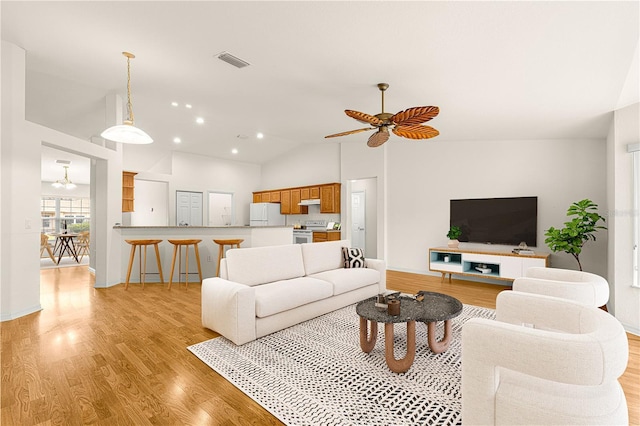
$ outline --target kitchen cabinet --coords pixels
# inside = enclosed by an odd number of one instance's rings
[[[306,187],[300,188],[301,190],[301,198],[302,200],[315,199],[319,199],[320,197],[320,187],[318,186],[314,186],[312,187]]]
[[[132,172],[123,171],[122,188],[122,212],[134,212],[134,176],[138,173]]]
[[[300,189],[301,195],[301,200],[306,200],[310,199],[310,188],[306,187]]]
[[[327,232],[317,231],[319,232],[314,231],[313,234],[313,241],[314,243],[319,242],[336,241],[340,240],[341,236],[341,232]]]
[[[291,214],[291,191],[289,190],[284,190],[280,192],[280,196],[281,214]]]
[[[301,188],[290,189],[291,197],[291,214],[308,214],[308,206],[302,206],[298,205],[301,200]]]
[[[291,188],[276,190],[253,192],[253,203],[271,202],[281,203],[281,214],[308,214],[308,206],[299,206],[300,201],[312,199],[316,200],[320,198],[320,213],[340,213],[340,183],[331,183],[322,185]]]
[[[340,213],[340,185],[341,184],[337,183],[320,186],[320,213]]]

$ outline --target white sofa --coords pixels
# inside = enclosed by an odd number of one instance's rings
[[[537,267],[531,267],[526,270],[524,277],[516,278],[513,283],[512,290],[517,291],[536,294],[541,294],[576,301],[589,306],[600,307],[606,305],[609,299],[609,286],[607,281],[602,277],[595,274],[582,271],[555,268]]]
[[[628,425],[628,411],[624,392],[618,380],[625,370],[628,360],[628,342],[624,328],[616,318],[603,310],[574,301],[548,296],[510,291],[504,291],[498,295],[496,303],[496,320],[473,318],[464,324],[462,331],[462,415],[464,425],[540,425],[563,424],[574,425],[597,424]]]
[[[202,325],[219,333],[236,344],[240,345],[280,330],[386,291],[386,268],[384,260],[366,259],[366,268],[343,268],[342,247],[351,247],[348,239],[330,242],[233,249],[227,251],[226,258],[221,260],[220,277],[204,279],[202,285]]]

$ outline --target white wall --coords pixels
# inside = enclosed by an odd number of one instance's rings
[[[234,213],[235,217],[233,223],[240,225],[249,225],[249,205],[252,201],[252,192],[259,190],[261,169],[260,165],[225,160],[178,152],[174,152],[172,162],[172,173],[169,188],[169,199],[170,225],[175,225],[175,194],[177,190],[202,192],[205,200],[207,196],[207,191],[233,193]],[[207,223],[208,214],[205,202],[203,223]]]
[[[105,286],[117,279],[108,264],[109,259],[119,259],[119,244],[115,249],[112,244],[113,231],[107,225],[118,221],[121,216],[121,155],[118,150],[112,150],[72,137],[25,120],[25,50],[3,40],[2,45],[2,135],[0,145],[1,158],[2,210],[0,227],[1,233],[0,243],[2,255],[2,267],[0,273],[0,320],[8,320],[40,310],[40,287],[39,264],[40,233],[41,159],[41,146],[45,145],[95,159],[103,163],[103,170],[98,171],[95,180],[100,189],[96,194],[96,221],[99,225],[94,236],[101,249],[94,252],[96,258],[96,286]]]
[[[640,103],[636,103],[616,111],[607,142],[607,164],[608,168],[607,179],[609,210],[609,232],[611,236],[608,247],[608,258],[609,262],[608,275],[609,284],[612,288],[612,295],[610,299],[613,303],[612,310],[628,331],[640,334],[640,289],[631,287],[633,280],[633,217],[639,213],[633,209],[632,155],[627,152],[627,144],[636,144],[640,142]]]
[[[336,182],[340,182],[340,144],[332,142],[307,144],[263,165],[259,190],[266,190]]]
[[[538,196],[538,251],[550,252],[544,243],[544,231],[551,226],[562,226],[567,219],[566,211],[570,204],[588,197],[599,205],[599,211],[604,217],[607,210],[605,190],[605,140],[465,141],[446,141],[434,139],[430,141],[404,143],[392,141],[389,147],[388,178],[389,268],[424,273],[428,271],[427,255],[428,248],[446,245],[446,236],[449,226],[449,200],[456,198],[476,198],[526,196]],[[584,269],[602,275],[606,275],[606,251],[607,231],[597,233],[597,241],[588,243],[580,256]],[[554,267],[577,269],[578,265],[572,257],[564,252],[551,255],[551,262]],[[461,247],[477,246],[463,243]]]

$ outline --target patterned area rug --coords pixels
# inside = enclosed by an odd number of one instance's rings
[[[284,423],[290,425],[450,425],[461,424],[461,327],[471,317],[495,318],[492,310],[465,304],[462,314],[453,320],[453,334],[450,348],[442,354],[434,354],[428,349],[426,325],[416,324],[416,356],[413,366],[404,374],[392,373],[386,365],[384,351],[384,326],[378,326],[378,341],[370,354],[362,353],[359,343],[359,319],[352,305],[240,346],[220,337],[188,347],[190,351]],[[405,355],[406,326],[398,323],[395,327],[397,359]],[[438,324],[438,339],[442,337],[442,324]]]

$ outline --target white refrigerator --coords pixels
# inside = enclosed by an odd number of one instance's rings
[[[285,225],[285,216],[280,213],[280,203],[250,203],[250,226],[272,226]]]

